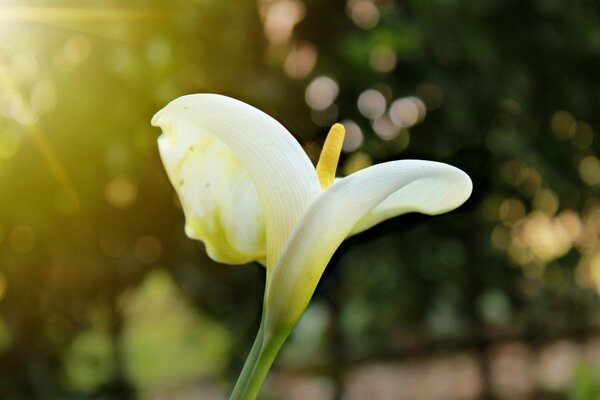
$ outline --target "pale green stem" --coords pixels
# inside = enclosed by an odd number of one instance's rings
[[[263,307],[263,312],[259,329],[253,345],[238,379],[233,390],[229,400],[255,400],[258,395],[269,370],[273,363],[283,344],[292,330],[285,330],[274,333],[265,333],[265,316]],[[269,280],[269,270],[267,270],[267,288]]]
[[[236,384],[234,391],[229,400],[255,400],[259,393],[263,383],[278,353],[290,332],[289,330],[277,332],[273,334],[262,333],[262,344],[257,358],[253,360],[253,367],[251,372],[242,375]]]
[[[254,368],[263,343],[264,323],[264,318],[261,318],[261,323],[254,342],[250,352],[248,355],[234,388],[230,398],[231,400],[238,399],[244,399],[243,395],[246,391],[246,387],[250,381],[250,375]]]

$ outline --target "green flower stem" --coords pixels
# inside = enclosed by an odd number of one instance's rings
[[[253,346],[231,395],[229,400],[254,400],[258,395],[269,370],[283,344],[289,335],[290,331],[282,331],[269,335],[265,335],[264,328],[264,319],[263,319]]]
[[[264,318],[262,318],[258,332],[250,352],[248,355],[230,398],[231,400],[238,399],[243,399],[243,395],[250,380],[250,376],[255,366],[259,354],[262,347],[264,327]]]

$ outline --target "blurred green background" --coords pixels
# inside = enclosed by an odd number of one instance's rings
[[[593,400],[600,399],[600,147],[600,6],[593,0],[174,0],[38,0],[0,1],[0,399],[225,399],[249,350],[258,324],[264,279],[262,266],[221,266],[208,259],[201,244],[185,238],[181,210],[158,157],[156,142],[159,131],[148,124],[153,113],[177,96],[195,92],[216,92],[240,98],[282,121],[315,160],[330,124],[342,120],[348,130],[340,172],[345,175],[376,162],[407,158],[443,161],[465,170],[474,180],[474,194],[460,210],[433,218],[413,214],[397,218],[347,241],[334,256],[306,313],[287,344],[265,386],[263,399],[390,400],[552,399]]]

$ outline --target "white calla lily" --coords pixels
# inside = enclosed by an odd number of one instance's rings
[[[161,128],[164,134],[159,138],[159,149],[169,176],[179,195],[186,213],[187,233],[206,242],[208,249],[220,248],[219,240],[241,240],[223,253],[212,253],[216,259],[237,264],[265,258],[267,266],[272,265],[297,221],[320,192],[317,176],[313,166],[297,141],[280,123],[261,111],[242,102],[225,96],[210,94],[199,94],[180,97],[170,103],[153,117],[152,124]],[[258,217],[263,212],[267,237],[265,254],[261,255],[245,252],[249,239],[236,234],[237,230],[246,231],[248,223],[254,221],[261,223],[254,218],[245,221],[245,216]],[[235,182],[248,185],[247,175],[252,179],[262,210],[258,211],[251,206],[256,203],[256,198],[248,187],[241,194],[248,198],[238,197],[233,194],[239,188]],[[224,178],[234,185],[211,186],[210,182],[222,182],[218,178]],[[236,205],[222,201],[232,195]],[[248,228],[258,233],[259,228]],[[211,168],[204,168],[212,161]],[[195,167],[200,169],[194,174]]]
[[[418,212],[433,215],[449,211],[461,205],[471,195],[472,183],[468,176],[457,168],[441,163],[416,160],[395,161],[372,166],[334,182],[335,172],[344,136],[343,127],[337,123],[331,130],[316,169],[292,135],[279,123],[266,114],[240,101],[214,94],[196,94],[176,99],[155,115],[151,123],[162,128],[163,134],[159,139],[159,150],[169,177],[179,196],[186,216],[186,232],[190,237],[205,242],[208,255],[217,261],[232,264],[241,264],[256,260],[267,267],[267,280],[262,323],[256,341],[232,395],[232,399],[253,399],[257,395],[263,380],[279,349],[304,311],[332,255],[343,240],[350,235],[363,231],[384,220],[408,212]]]

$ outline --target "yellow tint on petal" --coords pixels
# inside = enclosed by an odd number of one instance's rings
[[[186,217],[185,231],[190,238],[203,241],[208,255],[215,261],[230,264],[243,264],[265,258],[266,249],[264,217],[256,189],[247,171],[236,156],[223,142],[213,135],[199,134],[192,140],[185,140],[171,131],[159,139],[159,148],[169,177],[178,195]]]
[[[255,260],[269,268],[274,265],[291,231],[321,190],[315,168],[298,142],[285,127],[265,113],[243,102],[221,95],[204,93],[183,96],[172,101],[153,117],[152,124],[164,130],[159,142],[160,153],[172,183],[176,187],[184,205],[189,235],[198,237],[207,244],[209,255],[218,261],[237,264]]]

